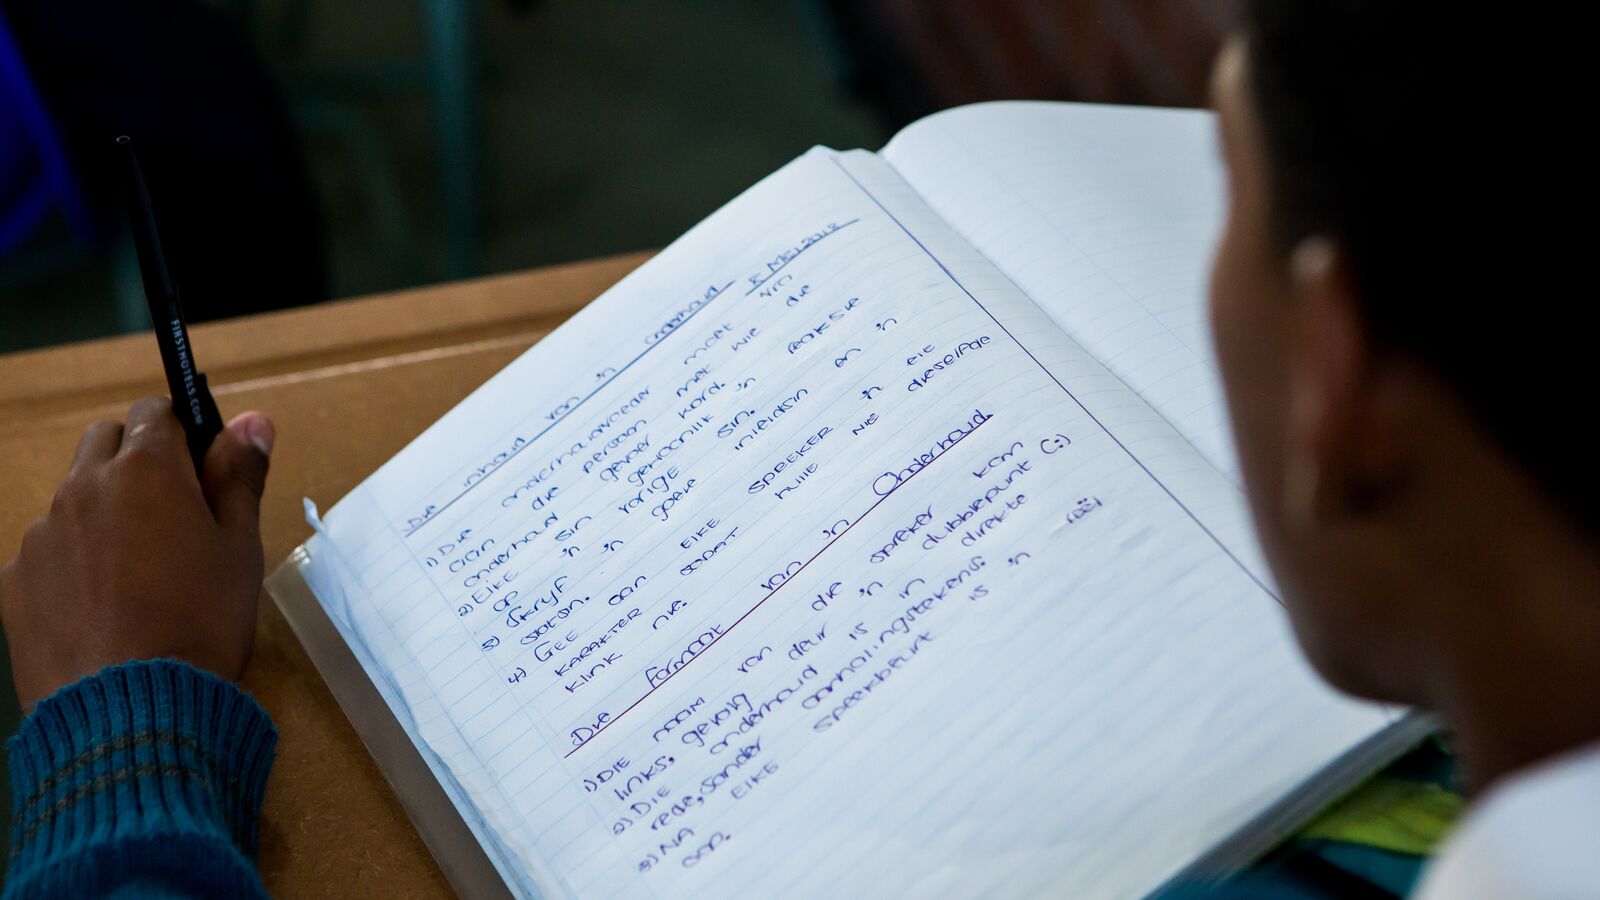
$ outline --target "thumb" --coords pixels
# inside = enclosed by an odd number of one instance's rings
[[[204,458],[201,481],[208,502],[218,523],[228,530],[246,530],[253,533],[259,530],[260,498],[265,486],[270,454],[275,437],[275,427],[263,413],[245,412],[234,418],[218,436]]]

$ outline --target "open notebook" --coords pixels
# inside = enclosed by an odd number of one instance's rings
[[[952,110],[911,125],[878,154],[813,149],[712,215],[489,381],[319,519],[315,534],[269,585],[457,888],[467,894],[561,897],[1135,896],[1228,871],[1404,747],[1425,725],[1398,712],[1342,699],[1320,684],[1299,655],[1247,522],[1204,322],[1205,267],[1220,215],[1219,172],[1207,113],[1007,102]]]

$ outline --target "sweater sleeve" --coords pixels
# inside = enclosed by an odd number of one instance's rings
[[[178,661],[158,660],[121,664],[72,684],[39,703],[8,746],[14,813],[4,899],[40,897],[265,897],[255,865],[260,807],[278,734],[266,712],[238,687]]]

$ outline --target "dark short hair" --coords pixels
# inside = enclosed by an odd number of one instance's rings
[[[1418,359],[1451,385],[1482,429],[1593,536],[1600,535],[1600,495],[1582,434],[1592,427],[1588,387],[1596,383],[1592,361],[1600,361],[1591,289],[1577,288],[1593,233],[1591,206],[1563,203],[1576,197],[1582,164],[1574,129],[1593,127],[1577,86],[1559,77],[1562,31],[1576,24],[1519,10],[1402,0],[1245,0],[1242,12],[1251,93],[1268,161],[1275,232],[1284,254],[1308,235],[1327,234],[1347,250],[1369,329],[1381,348]]]

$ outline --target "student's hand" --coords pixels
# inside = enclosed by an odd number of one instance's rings
[[[173,657],[232,681],[242,674],[251,652],[264,564],[258,512],[274,433],[272,423],[261,413],[242,413],[214,440],[197,479],[181,427],[166,397],[146,397],[133,405],[126,424],[103,422],[88,427],[48,515],[28,529],[17,557],[0,570],[0,613],[9,645],[16,691],[24,709],[77,679],[129,660]]]

